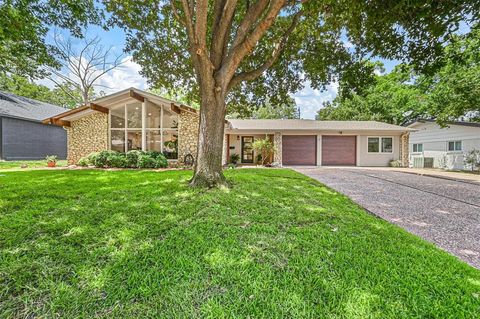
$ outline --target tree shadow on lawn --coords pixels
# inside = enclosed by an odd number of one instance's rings
[[[345,197],[295,172],[278,170],[236,171],[226,173],[236,186],[232,189],[203,192],[187,187],[190,172],[156,172],[133,171],[110,172],[82,171],[57,171],[49,175],[36,172],[26,175],[12,174],[7,181],[0,179],[0,191],[4,194],[0,209],[1,256],[0,275],[0,316],[7,314],[23,315],[123,317],[175,316],[186,317],[224,316],[283,317],[413,317],[472,316],[479,311],[480,273],[430,244],[366,213]]]

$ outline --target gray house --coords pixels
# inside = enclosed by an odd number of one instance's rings
[[[49,155],[57,155],[59,159],[65,159],[67,151],[67,140],[66,131],[61,127],[43,124],[41,121],[47,117],[52,117],[67,110],[61,107],[31,99],[0,91],[0,160],[29,160],[42,159]]]

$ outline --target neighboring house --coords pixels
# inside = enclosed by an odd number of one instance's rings
[[[49,126],[42,123],[43,119],[65,112],[66,109],[58,106],[0,91],[0,160],[29,160],[42,159],[49,155],[57,155],[59,159],[65,159],[67,154],[67,140],[66,131],[60,127]]]
[[[480,150],[480,123],[466,122],[449,122],[447,127],[443,128],[436,124],[434,120],[419,120],[407,126],[416,130],[410,134],[409,148],[410,152],[410,167],[430,167],[450,169],[468,169],[464,163],[464,154],[473,149]]]
[[[131,88],[96,100],[90,104],[47,119],[43,122],[66,127],[68,135],[68,159],[72,164],[92,152],[104,150],[126,151],[133,150],[156,150],[164,153],[168,159],[182,162],[187,154],[196,157],[199,115],[195,109],[141,90]],[[273,161],[281,165],[319,165],[380,166],[388,166],[391,160],[403,160],[404,165],[408,165],[408,134],[412,129],[394,125],[370,121],[325,121],[303,120],[227,120],[225,126],[223,163],[226,164],[230,155],[236,153],[240,155],[240,163],[245,164],[256,163],[256,155],[251,145],[255,139],[268,137],[274,144],[275,151]]]

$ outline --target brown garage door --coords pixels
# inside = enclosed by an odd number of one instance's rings
[[[328,136],[322,135],[322,166],[334,165],[345,166],[352,166],[356,165],[356,136]]]
[[[283,165],[316,165],[316,135],[283,135],[282,140],[282,161]]]

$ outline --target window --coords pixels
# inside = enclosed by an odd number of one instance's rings
[[[133,150],[142,150],[146,151],[153,150],[161,152],[169,159],[178,159],[178,126],[177,124],[178,118],[177,114],[172,112],[169,108],[163,108],[146,100],[145,104],[137,102],[118,106],[111,109],[110,114],[110,149],[115,151],[122,152]]]
[[[451,141],[449,142],[448,143],[448,151],[462,151],[462,141]]]
[[[375,137],[376,138],[368,138],[368,152],[371,153],[378,153],[379,151],[379,138]]]
[[[384,153],[392,153],[393,151],[393,138],[386,137],[388,138],[383,137],[382,140],[382,148],[381,152]]]
[[[393,138],[391,137],[368,137],[368,153],[392,153],[393,151]]]
[[[415,143],[417,144],[413,144],[413,153],[419,153],[423,152],[423,144],[419,143]]]

